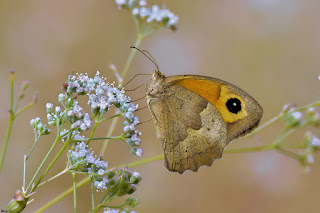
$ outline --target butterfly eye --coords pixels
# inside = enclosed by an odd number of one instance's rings
[[[241,109],[241,101],[239,99],[235,98],[230,98],[226,103],[226,105],[229,111],[235,114],[237,114],[240,110],[241,112],[242,107]]]

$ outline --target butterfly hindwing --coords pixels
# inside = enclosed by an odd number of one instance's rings
[[[166,85],[160,96],[150,99],[149,103],[149,107],[152,113],[155,117],[155,123],[158,137],[163,148],[165,156],[165,164],[168,170],[182,173],[188,170],[198,171],[199,167],[205,165],[210,166],[214,159],[221,158],[223,150],[226,145],[227,130],[222,118],[216,107],[199,95],[180,86],[176,85]]]

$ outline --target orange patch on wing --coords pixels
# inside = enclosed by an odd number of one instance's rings
[[[182,86],[196,93],[204,98],[214,105],[218,110],[222,116],[225,122],[230,123],[236,122],[238,120],[242,119],[247,116],[246,107],[245,101],[240,96],[235,94],[231,92],[224,86],[214,82],[198,79],[187,78],[187,79],[178,80],[173,84]],[[240,100],[242,108],[241,111],[236,114],[230,112],[226,106],[226,102],[231,98],[236,98]]]
[[[220,92],[221,88],[220,85],[209,81],[196,79],[182,79],[184,80],[179,80],[174,84],[182,86],[196,93],[204,98],[210,102],[215,106],[220,96]]]

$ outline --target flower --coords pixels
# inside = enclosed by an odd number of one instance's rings
[[[45,126],[47,125],[42,123],[40,118],[38,117],[34,119],[33,118],[30,122],[31,127],[32,126],[34,131],[38,136],[50,134],[51,130]]]
[[[114,209],[106,208],[103,213],[119,213],[119,210],[118,209]]]
[[[168,9],[164,7],[160,8],[157,4],[147,8],[147,2],[144,0],[131,0],[127,1],[123,0],[115,0],[116,4],[117,4],[119,9],[128,9],[132,14],[139,24],[139,28],[140,32],[139,33],[144,36],[161,27],[167,27],[173,30],[176,30],[176,25],[178,21],[178,17]]]
[[[313,136],[312,141],[312,143],[311,143],[313,146],[318,148],[319,150],[320,146],[320,139],[315,136]]]
[[[51,113],[53,108],[53,104],[51,103],[47,103],[46,106],[47,113]]]
[[[287,127],[290,128],[294,128],[301,125],[303,120],[304,120],[303,114],[302,113],[298,111],[294,111],[295,109],[293,108],[287,112],[285,118],[285,119],[287,123]]]

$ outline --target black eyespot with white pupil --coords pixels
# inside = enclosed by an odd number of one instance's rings
[[[237,114],[240,110],[241,112],[242,107],[241,109],[241,101],[239,99],[235,98],[230,98],[226,103],[226,105],[228,109],[231,113]]]

